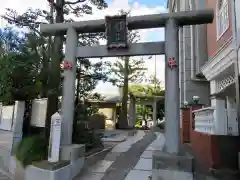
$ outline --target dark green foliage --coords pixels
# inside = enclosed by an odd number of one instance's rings
[[[73,143],[76,144],[85,144],[86,148],[86,151],[88,151],[94,148],[99,148],[103,147],[103,145],[101,139],[103,137],[102,133],[98,132],[97,131],[86,128],[84,123],[78,123],[76,129],[77,130],[73,137]]]
[[[42,160],[46,160],[47,158],[46,153],[45,155],[45,150],[48,146],[48,143],[47,145],[43,135],[37,135],[35,136],[27,137],[23,138],[21,142],[19,144],[16,149],[16,154],[15,154],[18,161],[25,167],[28,165],[30,165],[34,162],[40,161]]]
[[[102,133],[96,131],[88,128],[87,124],[89,116],[95,114],[97,111],[97,109],[92,107],[87,107],[86,105],[82,104],[78,104],[75,110],[75,117],[74,121],[77,121],[75,129],[74,127],[75,130],[73,134],[73,143],[76,144],[85,144],[86,146],[86,151],[88,151],[94,148],[104,147],[103,146],[101,139],[103,135],[102,134]]]
[[[78,17],[87,14],[93,14],[92,7],[96,7],[99,9],[103,9],[107,7],[107,3],[103,0],[89,0],[91,1],[83,0],[76,1],[58,0],[54,1],[46,0],[50,3],[51,7],[49,11],[45,10],[37,9],[33,9],[29,8],[26,12],[20,14],[14,10],[9,8],[5,9],[8,11],[2,17],[10,23],[20,28],[24,27],[31,31],[36,36],[42,38],[41,34],[39,31],[39,25],[42,23],[52,23],[54,22],[59,23],[72,21],[74,20],[68,17],[73,15]],[[46,141],[48,141],[50,133],[51,116],[60,108],[58,105],[58,96],[61,95],[62,90],[62,80],[61,75],[60,64],[63,59],[63,45],[65,42],[64,36],[57,36],[53,37],[44,37],[44,39],[48,41],[42,47],[40,52],[45,52],[41,56],[40,60],[35,58],[36,62],[42,62],[40,79],[42,83],[37,83],[43,88],[39,96],[48,98],[47,112],[47,116],[45,124],[45,131]],[[99,39],[103,38],[103,33],[88,34],[79,34],[79,45],[86,45],[97,44]],[[90,79],[87,84],[89,84],[88,89],[91,85],[90,89],[94,89],[94,81],[92,81],[92,76],[90,77],[88,73],[86,78]],[[95,78],[100,74],[92,72]],[[40,48],[36,48],[31,51],[34,52]]]
[[[4,29],[2,34],[0,34],[1,37],[0,42],[0,48],[3,53],[0,56],[0,69],[1,73],[0,82],[0,101],[4,104],[13,104],[14,101],[19,100],[30,100],[36,98],[40,93],[41,95],[43,81],[41,67],[42,62],[45,57],[42,57],[44,53],[43,48],[45,42],[43,38],[38,37],[31,33],[28,34],[24,33],[21,34],[11,29]],[[6,45],[10,44],[10,46]]]
[[[45,130],[45,141],[43,136],[25,137],[23,139],[17,148],[17,159],[25,166],[39,160],[46,159],[46,151],[48,143],[50,128],[50,116],[59,109],[58,102],[58,97],[62,91],[62,82],[60,64],[63,59],[63,45],[66,39],[62,36],[48,37],[43,37],[39,31],[39,25],[42,23],[50,23],[53,19],[56,23],[73,21],[66,16],[70,15],[81,16],[85,14],[92,14],[92,6],[102,9],[108,6],[104,0],[92,0],[88,1],[84,0],[72,2],[73,1],[57,0],[52,6],[55,11],[54,15],[49,11],[38,9],[29,9],[25,12],[21,14],[12,9],[8,8],[6,14],[2,16],[8,23],[20,28],[26,28],[29,30],[22,40],[16,32],[0,33],[0,68],[1,72],[0,81],[0,101],[6,104],[11,104],[16,100],[31,100],[37,97],[47,97],[48,101],[47,116]],[[93,63],[86,59],[81,61],[78,59],[78,66],[81,65],[78,81],[82,82],[80,90],[76,93],[85,96],[78,99],[90,97],[91,92],[97,84],[98,80],[102,80],[106,81],[106,77],[103,71],[102,62]],[[97,147],[102,145],[101,140],[101,135],[90,130],[84,127],[84,123],[79,122],[81,120],[85,118],[76,116],[78,120],[76,127],[77,130],[73,137],[74,143],[86,143],[87,148]],[[79,45],[88,45],[97,44],[99,39],[103,39],[103,34],[83,34],[79,35]],[[6,48],[6,44],[11,46]]]
[[[144,99],[146,98],[148,101],[152,101],[155,95],[156,96],[163,96],[165,95],[165,91],[160,87],[161,83],[159,80],[156,80],[156,86],[155,86],[152,84],[144,85],[138,84],[134,84],[129,87],[129,92],[136,96],[136,97]],[[137,117],[142,117],[144,120],[144,116],[150,114],[151,108],[152,107],[148,108],[147,107],[140,104],[137,104],[136,107],[136,111]],[[157,102],[157,118],[162,119],[164,116],[164,102],[165,101],[161,100]]]
[[[164,129],[165,127],[165,123],[162,123],[157,125],[160,129]]]

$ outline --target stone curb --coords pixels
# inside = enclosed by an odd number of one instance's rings
[[[0,169],[0,180],[2,178],[2,175],[5,176],[4,178],[8,178],[9,180],[13,180],[13,178],[10,172],[7,172],[2,169]],[[5,179],[2,179],[5,180]],[[6,180],[7,180],[7,179]]]
[[[119,143],[126,141],[128,137],[135,136],[136,135],[138,131],[137,130],[133,130],[126,133],[128,134],[124,136],[122,134],[122,137],[118,139],[116,138],[102,138],[103,143],[104,142],[108,142]],[[119,136],[121,136],[120,134]]]
[[[123,137],[118,139],[114,138],[102,138],[102,141],[105,142],[113,142],[120,143],[126,141],[127,137],[125,136]]]
[[[115,145],[113,145],[109,147],[102,150],[102,151],[94,153],[95,154],[90,155],[87,157],[85,159],[84,165],[82,170],[86,169],[96,163],[97,161],[101,160],[105,159],[104,158],[108,153],[109,152],[112,150]]]

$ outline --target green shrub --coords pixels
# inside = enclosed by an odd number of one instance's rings
[[[136,121],[135,127],[141,127],[141,124],[142,120],[138,119]]]
[[[37,161],[46,160],[47,158],[46,153],[46,149],[48,146],[47,142],[45,140],[43,135],[34,135],[36,136],[31,136],[23,138],[21,142],[18,145],[16,149],[16,153],[15,154],[18,161],[25,167],[32,164],[32,163]]]
[[[90,129],[87,127],[88,121],[88,117],[96,113],[97,111],[95,108],[91,107],[87,107],[86,105],[82,104],[78,104],[75,110],[74,123],[75,121],[73,136],[72,140],[74,144],[85,144],[86,148],[86,151],[88,151],[94,148],[104,147],[101,139],[103,136],[103,134],[97,131]]]
[[[157,127],[161,128],[159,129],[164,129],[165,128],[165,124],[158,124]]]
[[[86,150],[87,151],[91,150],[92,148],[96,148],[103,147],[103,144],[101,139],[103,136],[103,134],[99,132],[86,128],[85,129],[85,125],[82,123],[78,123],[80,124],[77,124],[76,131],[73,136],[73,143],[76,144],[85,144]]]

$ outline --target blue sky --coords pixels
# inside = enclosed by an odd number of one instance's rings
[[[85,16],[78,19],[74,18],[76,20],[83,20],[104,18],[105,15],[113,15],[117,13],[121,9],[127,10],[131,9],[132,16],[137,15],[153,14],[166,12],[166,4],[167,0],[106,0],[109,6],[108,8],[102,11],[95,9],[93,11],[93,15]],[[30,7],[34,9],[37,8],[45,9],[49,9],[49,4],[48,6],[47,0],[39,0],[35,1],[31,0],[10,0],[6,1],[4,0],[0,0],[1,5],[0,8],[0,15],[4,13],[4,8],[11,8],[17,10],[17,12],[22,13],[26,11]],[[140,42],[153,41],[164,41],[164,29],[151,29],[149,30],[139,30],[141,38]],[[113,86],[109,83],[104,83],[100,82],[95,90],[103,94],[118,94],[118,88]],[[165,68],[164,60],[164,56],[156,56],[157,64],[157,78],[163,82],[162,85],[164,85],[164,66]],[[155,56],[151,60],[143,57],[145,61],[145,67],[148,69],[147,73],[150,77],[154,72],[154,62]],[[0,20],[0,28],[6,24]],[[102,42],[103,45],[107,42]]]
[[[136,1],[140,3],[140,4],[144,4],[148,6],[149,7],[153,7],[157,5],[163,6],[167,6],[166,5],[167,0],[129,0],[129,2],[130,4]],[[114,0],[106,0],[107,3],[109,3],[113,1]]]

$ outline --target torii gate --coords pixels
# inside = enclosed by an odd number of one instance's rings
[[[180,145],[180,123],[179,72],[178,64],[179,62],[179,37],[178,33],[179,27],[187,25],[196,25],[210,23],[213,21],[214,13],[212,9],[206,9],[202,10],[182,12],[174,12],[170,13],[149,15],[129,17],[120,16],[113,18],[109,17],[105,19],[76,22],[49,24],[40,24],[40,31],[46,35],[67,34],[65,54],[65,63],[70,64],[71,68],[65,69],[65,75],[63,87],[62,116],[63,120],[62,121],[63,126],[61,139],[62,145],[70,145],[72,140],[72,130],[74,106],[76,68],[76,57],[89,58],[105,57],[126,56],[157,55],[164,54],[166,55],[165,68],[165,115],[166,119],[165,132],[165,152],[172,154],[178,154]],[[143,29],[154,28],[158,28],[161,27],[165,27],[165,42],[155,42],[126,44],[126,30]],[[108,32],[107,30],[108,46],[77,47],[78,35],[80,33],[87,33],[106,32],[106,24]],[[112,35],[109,28],[112,25],[116,26],[116,22],[120,27],[119,32],[113,32],[116,34]],[[119,49],[109,49],[110,46],[115,46],[115,45],[124,47]],[[120,33],[121,38],[117,39],[117,33]]]

